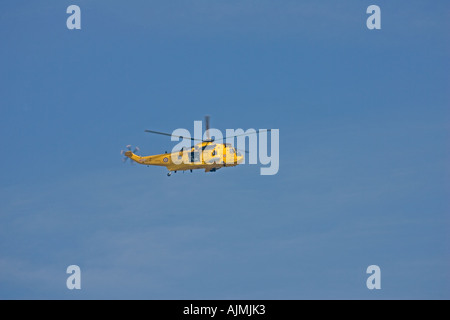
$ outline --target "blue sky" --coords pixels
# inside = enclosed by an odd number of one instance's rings
[[[450,299],[449,215],[449,5],[447,1],[410,1],[406,2],[374,1],[188,1],[15,1],[3,1],[0,7],[0,146],[3,153],[0,162],[0,299],[410,299]],[[138,145],[144,155],[172,149],[170,139],[144,133],[145,128],[170,132],[178,127],[193,130],[193,120],[200,120],[209,113],[215,128],[280,128],[280,172],[274,176],[261,176],[257,165],[244,165],[212,173],[177,174],[167,178],[165,169],[124,165],[119,152],[126,144]],[[69,291],[66,287],[66,267],[76,263],[82,270],[82,291]],[[370,292],[366,287],[366,267],[379,264],[382,274],[382,290]],[[366,8],[373,3],[382,7],[382,30],[368,31]],[[75,3],[82,9],[82,30],[66,29],[66,8]]]

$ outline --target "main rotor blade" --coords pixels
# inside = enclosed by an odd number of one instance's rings
[[[243,150],[236,148],[234,149],[240,152],[243,152],[248,154],[251,152],[247,150]]]
[[[270,129],[264,129],[262,130],[256,130],[255,132],[239,134],[237,135],[224,137],[224,138],[216,140],[214,141],[219,141],[224,140],[230,138],[238,137],[241,136],[245,136],[253,134],[258,134],[260,132],[269,132],[272,130]]]
[[[233,147],[235,150],[249,154],[250,152],[249,151],[240,149]],[[226,144],[223,144],[223,146],[227,147]]]
[[[200,139],[197,139],[189,137],[180,136],[167,133],[161,132],[150,130],[145,130],[145,132],[149,133],[160,134],[158,135],[163,135],[167,136],[180,138],[187,139],[194,141],[204,141]]]

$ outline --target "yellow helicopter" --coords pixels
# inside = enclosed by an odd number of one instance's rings
[[[145,132],[150,133],[187,139],[201,142],[188,149],[182,149],[176,152],[145,156],[140,156],[136,154],[140,149],[136,147],[133,152],[130,145],[127,146],[127,151],[120,151],[125,157],[124,162],[129,159],[140,164],[150,166],[161,166],[165,167],[170,171],[166,174],[170,177],[173,172],[182,171],[192,171],[198,169],[203,169],[207,172],[214,172],[224,167],[233,167],[241,164],[244,160],[244,156],[230,144],[226,143],[218,143],[210,137],[209,132],[210,116],[205,116],[206,128],[206,139],[203,140],[180,136],[167,133],[150,130],[145,130]],[[234,136],[224,138],[234,138]]]

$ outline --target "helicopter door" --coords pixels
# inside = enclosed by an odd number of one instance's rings
[[[200,161],[200,157],[199,152],[191,152],[191,163],[199,162]]]

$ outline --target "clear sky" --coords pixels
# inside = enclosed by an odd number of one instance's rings
[[[450,299],[449,182],[449,39],[450,3],[446,1],[364,1],[234,0],[224,1],[7,0],[0,3],[0,179],[0,299],[50,298],[65,299],[125,298],[160,299]],[[280,130],[280,170],[276,176],[260,176],[258,165],[243,165],[210,173],[198,172],[166,176],[165,168],[124,165],[119,151],[129,144],[139,146],[144,155],[164,152],[175,145],[169,138],[143,133],[147,129],[171,132],[178,127],[193,130],[193,120],[201,120],[210,113],[213,127],[223,130],[230,128],[274,128]],[[82,269],[82,290],[66,289],[66,268],[74,263]],[[67,7],[72,4],[81,6],[82,30],[66,29]],[[366,289],[366,267],[380,265],[382,290]],[[368,30],[366,8],[372,4],[380,5],[382,30]]]

